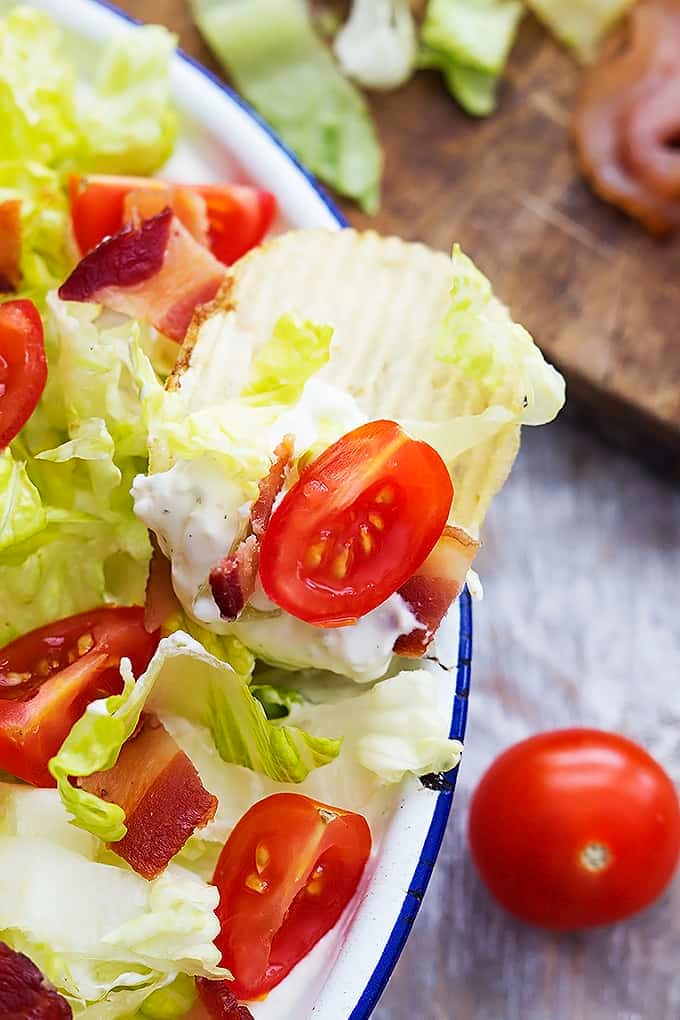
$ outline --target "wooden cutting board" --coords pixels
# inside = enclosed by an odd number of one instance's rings
[[[366,218],[349,203],[341,203],[351,224],[422,241],[446,251],[457,240],[493,281],[497,292],[567,377],[570,407],[618,444],[634,449],[646,462],[680,479],[680,241],[654,241],[637,225],[593,196],[579,174],[567,131],[581,70],[530,17],[525,19],[501,93],[498,113],[481,121],[466,117],[447,93],[438,74],[422,71],[403,89],[371,99],[386,158],[382,208],[377,218]],[[120,6],[141,19],[159,21],[174,27],[184,48],[216,71],[217,67],[192,24],[187,5],[179,0],[119,0]]]

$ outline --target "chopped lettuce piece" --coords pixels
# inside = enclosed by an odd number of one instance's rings
[[[252,684],[250,688],[251,692],[261,703],[269,720],[285,718],[289,715],[291,710],[294,705],[302,703],[303,697],[296,691],[286,687],[275,686],[271,684],[258,682]]]
[[[144,1002],[140,1010],[140,1016],[149,1020],[173,1020],[184,1017],[188,1014],[197,997],[195,980],[185,974],[179,974],[172,983],[153,992]]]
[[[276,321],[271,339],[254,354],[250,367],[250,378],[242,393],[242,397],[254,404],[268,405],[275,404],[294,404],[299,400],[307,380],[328,362],[333,331],[333,327],[308,321],[301,321],[292,315],[283,315]]]
[[[376,684],[370,691],[332,703],[313,705],[305,703],[292,709],[291,720],[317,733],[320,728],[343,737],[343,755],[353,755],[363,767],[373,773],[384,783],[398,783],[409,773],[419,776],[433,772],[446,772],[456,766],[462,753],[462,743],[448,737],[449,718],[439,701],[436,683],[432,673],[422,669],[403,671]]]
[[[219,891],[185,870],[172,864],[161,877],[149,883],[130,870],[98,862],[86,854],[39,836],[5,835],[0,836],[0,900],[2,904],[0,939],[30,956],[72,1005],[75,1015],[90,1020],[113,1020],[134,1013],[153,991],[171,984],[179,973],[225,978],[230,975],[219,967],[220,953],[213,941],[220,929],[215,912]]]
[[[378,207],[382,157],[368,107],[362,96],[341,73],[332,56],[316,33],[303,0],[191,0],[194,17],[204,37],[243,94],[267,120],[310,169],[339,192],[356,200],[366,212],[375,212]]]
[[[112,44],[105,47],[92,91],[84,89],[78,96],[77,115],[81,136],[82,154],[77,154],[78,166],[91,171],[118,174],[149,175],[164,163],[172,153],[177,129],[177,115],[172,105],[168,70],[177,39],[163,27],[150,25],[136,28],[113,37]]]
[[[529,425],[544,424],[554,419],[565,402],[565,380],[554,367],[546,362],[540,350],[526,330],[512,321],[504,307],[494,298],[490,282],[459,247],[455,245],[452,255],[454,274],[450,305],[438,341],[437,356],[443,361],[456,366],[463,375],[491,393],[503,386],[510,394],[507,409],[518,423]],[[485,426],[492,420],[491,410],[501,425],[503,416],[494,405],[486,413]]]
[[[467,112],[479,116],[492,112],[496,104],[495,96],[496,84],[505,66],[524,9],[519,0],[430,0],[421,32],[422,49],[420,61],[421,66],[437,68],[444,73],[448,88]]]
[[[146,468],[147,434],[142,411],[141,390],[146,376],[156,377],[139,343],[146,327],[133,323],[100,328],[97,305],[68,305],[51,296],[46,317],[46,346],[49,360],[48,383],[37,410],[0,462],[0,506],[5,506],[5,525],[0,531],[0,643],[48,622],[106,603],[143,603],[150,548],[147,529],[134,513],[130,489],[134,476]]]
[[[593,59],[596,54],[598,44],[614,24],[630,10],[636,0],[526,0],[527,6],[561,42],[573,51],[579,59],[586,61]]]
[[[0,19],[0,121],[2,125],[2,145],[0,149],[0,202],[18,198],[21,202],[21,281],[17,295],[30,297],[41,305],[48,290],[61,282],[78,257],[72,233],[65,189],[67,172],[95,170],[131,174],[150,173],[164,162],[171,152],[176,132],[176,116],[170,104],[168,67],[175,40],[164,28],[149,26],[126,29],[107,41],[93,89],[77,82],[74,68],[64,49],[62,32],[47,15],[24,4],[13,8]]]
[[[207,727],[222,759],[261,772],[277,781],[299,783],[313,770],[337,758],[341,742],[311,735],[296,727],[276,725],[268,720],[263,706],[253,694],[246,680],[229,665],[211,655],[188,635],[178,631],[161,642],[145,673],[135,681],[129,661],[124,659],[120,664],[125,686],[121,694],[92,703],[76,723],[49,767],[56,781],[64,804],[73,817],[74,824],[108,841],[120,840],[126,832],[122,809],[72,785],[69,777],[80,777],[112,767],[124,743],[134,731],[145,707],[164,719],[166,715],[183,717],[196,725]]]
[[[8,448],[0,452],[0,551],[31,537],[44,529],[47,523],[47,517],[38,490],[27,475],[25,464],[16,460]]]
[[[350,17],[335,39],[334,48],[337,58],[346,73],[364,87],[372,89],[387,90],[397,88],[409,79],[415,67],[417,45],[415,25],[408,0],[353,0]]]

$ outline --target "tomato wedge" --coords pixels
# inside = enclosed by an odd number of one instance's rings
[[[47,369],[42,322],[35,305],[28,299],[0,303],[0,449],[4,449],[15,437],[34,411],[46,384]]]
[[[374,609],[402,586],[427,557],[445,528],[453,497],[453,487],[446,465],[433,447],[409,437],[394,421],[371,422],[345,435],[307,467],[272,516],[261,543],[260,574],[264,590],[273,601],[293,615],[313,624],[328,627],[347,625]]]
[[[236,978],[229,986],[238,1000],[260,997],[278,984],[336,923],[357,889],[371,850],[370,827],[363,816],[326,805],[299,794],[280,793],[258,802],[237,823],[220,855],[213,880],[221,895],[217,913],[222,928],[215,942],[222,953],[222,963]]]
[[[272,222],[276,209],[276,200],[270,192],[250,186],[231,184],[177,184],[152,178],[97,175],[83,177],[73,174],[69,183],[71,210],[74,231],[81,253],[86,254],[99,244],[104,237],[116,234],[125,223],[125,200],[130,193],[149,191],[189,192],[202,198],[205,202],[210,248],[214,255],[225,264],[231,264],[262,240]],[[179,207],[173,211],[183,220],[182,212]],[[191,232],[191,225],[185,224]]]
[[[47,766],[50,759],[57,752],[73,725],[91,701],[121,691],[122,683],[118,667],[122,656],[130,659],[136,676],[145,669],[158,643],[159,633],[148,634],[144,628],[144,610],[140,607],[108,607],[77,615],[46,626],[20,637],[0,651],[0,768],[35,786],[55,786]]]

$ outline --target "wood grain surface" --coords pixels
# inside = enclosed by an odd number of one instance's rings
[[[475,876],[465,846],[466,801],[482,771],[502,748],[532,732],[568,725],[594,725],[623,732],[644,744],[680,783],[680,493],[566,418],[545,429],[524,429],[522,454],[487,523],[479,566],[485,585],[485,600],[475,611],[475,648],[468,737],[453,814],[437,868],[409,943],[375,1016],[378,1020],[678,1020],[680,1013],[680,882],[654,907],[628,923],[578,936],[551,936],[516,923],[495,906]],[[595,405],[604,431],[639,444],[641,421],[651,441],[643,447],[646,458],[678,471],[680,413],[680,343],[678,339],[680,245],[659,245],[592,197],[576,175],[564,128],[576,74],[568,60],[527,20],[515,53],[499,116],[480,124],[462,117],[433,75],[423,74],[402,92],[373,101],[387,153],[384,207],[374,226],[444,248],[457,238],[492,277],[501,295],[569,374],[572,393]],[[179,32],[183,47],[215,68],[192,26],[184,0],[123,0],[120,5],[139,18],[164,22]],[[355,225],[367,222],[348,208]]]

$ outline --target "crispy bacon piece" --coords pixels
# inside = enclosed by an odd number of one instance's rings
[[[21,202],[18,198],[0,202],[0,292],[10,293],[16,291],[21,281],[20,259],[21,251]]]
[[[80,787],[109,802],[118,804],[125,810],[127,831],[123,839],[109,846],[127,861],[136,872],[149,880],[158,876],[181,849],[196,829],[204,826],[214,817],[218,802],[203,786],[195,767],[154,715],[145,715],[135,735],[126,742],[115,765],[110,769],[76,781]]]
[[[154,633],[160,629],[174,616],[181,612],[181,605],[177,597],[172,583],[171,562],[162,552],[154,535],[150,532],[153,551],[150,563],[145,595],[144,618],[145,629],[150,633]]]
[[[468,570],[480,546],[479,542],[461,528],[447,526],[431,553],[419,569],[399,591],[422,626],[398,638],[394,647],[395,653],[401,656],[419,658],[423,656],[450,605],[463,588]]]
[[[199,977],[195,981],[200,1000],[210,1020],[253,1020],[252,1014],[245,1005],[239,1005],[238,1001],[230,987],[230,981],[213,981]]]
[[[194,312],[198,306],[213,299],[225,277],[226,269],[208,250],[199,244],[168,207],[137,226],[126,226],[115,235],[104,240],[80,262],[59,290],[59,296],[65,300],[96,302],[114,310],[149,322],[167,336],[179,342],[183,339]]]
[[[259,483],[259,494],[251,508],[249,526],[252,533],[239,543],[235,551],[224,558],[210,573],[210,583],[213,596],[223,618],[229,620],[237,618],[254,592],[258,574],[260,541],[269,522],[275,501],[284,484],[286,472],[292,460],[294,448],[294,436],[286,435],[274,450],[274,461],[268,473]]]
[[[680,159],[673,149],[680,127],[677,83],[680,79],[680,0],[650,0],[635,8],[631,17],[631,34],[629,44],[622,54],[595,67],[586,78],[574,116],[573,129],[581,169],[596,193],[638,219],[654,234],[667,234],[680,227]]]
[[[32,961],[23,954],[14,951],[4,943],[0,942],[0,1019],[5,1020],[71,1020],[73,1015],[70,1005],[51,985]]]

